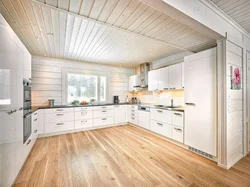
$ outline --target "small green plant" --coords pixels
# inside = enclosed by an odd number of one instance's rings
[[[94,103],[96,100],[95,99],[91,99],[90,102],[90,103]]]
[[[80,104],[79,100],[75,100],[71,103],[74,105],[79,105]]]

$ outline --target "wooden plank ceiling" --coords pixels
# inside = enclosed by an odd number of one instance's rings
[[[249,33],[250,33],[250,0],[209,0],[211,1],[216,5],[223,11],[228,15],[235,21],[243,28]]]
[[[170,17],[145,4],[137,0],[39,0],[39,2],[34,0],[0,0],[0,12],[20,38],[32,55],[39,56],[44,56],[52,58],[76,60],[80,61],[118,65],[128,67],[134,67],[141,63],[146,62],[154,61],[166,56],[178,53],[185,50],[193,52],[197,52],[211,47],[216,45],[216,41]]]

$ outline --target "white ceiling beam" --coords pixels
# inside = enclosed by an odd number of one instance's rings
[[[169,42],[165,42],[161,40],[157,39],[144,35],[139,34],[125,29],[120,28],[116,26],[106,23],[92,19],[85,16],[81,15],[62,9],[46,4],[36,0],[32,0],[32,3],[35,3],[40,5],[43,6],[56,10],[60,12],[63,12],[68,14],[74,16],[90,21],[113,28],[124,32],[138,36],[142,38],[146,38],[149,39],[166,44],[174,48],[179,49],[185,51],[195,52],[185,48],[181,47],[170,43]]]

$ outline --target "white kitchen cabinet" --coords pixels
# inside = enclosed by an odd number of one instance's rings
[[[146,129],[150,129],[150,112],[144,111],[140,111],[139,109],[138,114],[138,125]]]
[[[158,121],[165,123],[172,124],[172,120],[171,111],[161,109],[157,109],[153,108],[150,111],[150,119]]]
[[[32,116],[32,137],[35,141],[37,139],[38,135],[39,122],[38,118],[39,120],[39,115],[38,111],[37,111],[33,113]]]
[[[49,123],[45,124],[45,133],[50,133],[59,132],[71,130],[74,130],[75,126],[74,128],[74,121],[68,121],[66,122],[61,122],[53,123]]]
[[[174,111],[170,112],[172,113],[172,125],[182,127],[184,126],[184,112]]]
[[[126,114],[127,106],[125,105],[115,105],[114,108],[114,118],[115,124],[124,123],[126,122]]]
[[[127,120],[128,122],[133,124],[138,125],[138,106],[134,105],[128,105],[127,110],[128,118]]]
[[[217,102],[216,104],[217,99],[216,95],[217,95],[216,89],[217,85],[216,74],[217,74],[216,69],[217,62],[216,61],[216,48],[215,48],[188,56],[184,58],[185,68],[185,90],[184,94],[185,106],[184,105],[185,113],[185,139],[184,141],[187,145],[202,151],[209,154],[216,156],[217,154]]]
[[[150,120],[150,130],[156,133],[160,134],[169,138],[173,137],[172,136],[172,126],[169,124],[161,122],[154,120]]]
[[[45,120],[44,118],[45,123],[57,123],[61,122],[74,121],[74,115],[73,111],[72,113],[65,113],[61,112],[59,113],[51,113],[45,114]]]
[[[165,68],[161,68],[159,71],[160,75],[159,73],[159,90],[168,90],[169,88],[169,67],[163,67]]]
[[[172,138],[171,136],[172,139],[181,143],[185,143],[183,142],[184,136],[183,128],[178,126],[172,126]]]
[[[169,73],[169,81],[168,83],[169,89],[182,89],[182,63],[178,63],[180,64],[176,64],[168,67]]]
[[[129,90],[130,92],[135,91],[136,91],[136,90],[135,86],[139,86],[140,84],[140,76],[138,75],[133,75],[129,77]]]
[[[103,118],[98,118],[94,119],[94,126],[105,126],[109,125],[114,124],[114,117],[107,117]]]
[[[114,115],[114,110],[102,109],[104,110],[100,110],[94,111],[94,118],[98,118],[113,117]]]
[[[84,120],[79,120],[75,121],[75,129],[81,129],[93,127],[93,119],[82,119]]]
[[[160,69],[156,70],[153,70],[148,72],[148,90],[151,91],[155,91],[159,90],[159,81]]]
[[[89,119],[93,118],[93,111],[84,111],[76,112],[75,110],[75,120]]]

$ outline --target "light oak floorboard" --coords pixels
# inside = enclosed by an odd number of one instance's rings
[[[129,125],[121,126],[89,131],[86,131],[38,139],[22,169],[17,178],[13,187],[27,187],[31,186],[42,187],[73,187],[88,186],[92,187],[111,186],[122,186],[126,187],[135,186],[155,186],[159,187],[172,186],[176,187],[181,186],[188,186],[192,187],[203,186],[209,186],[213,187],[218,186],[239,186],[241,187],[250,186],[250,154],[229,170],[225,170],[217,166],[216,163],[209,160],[151,134],[143,130]]]

